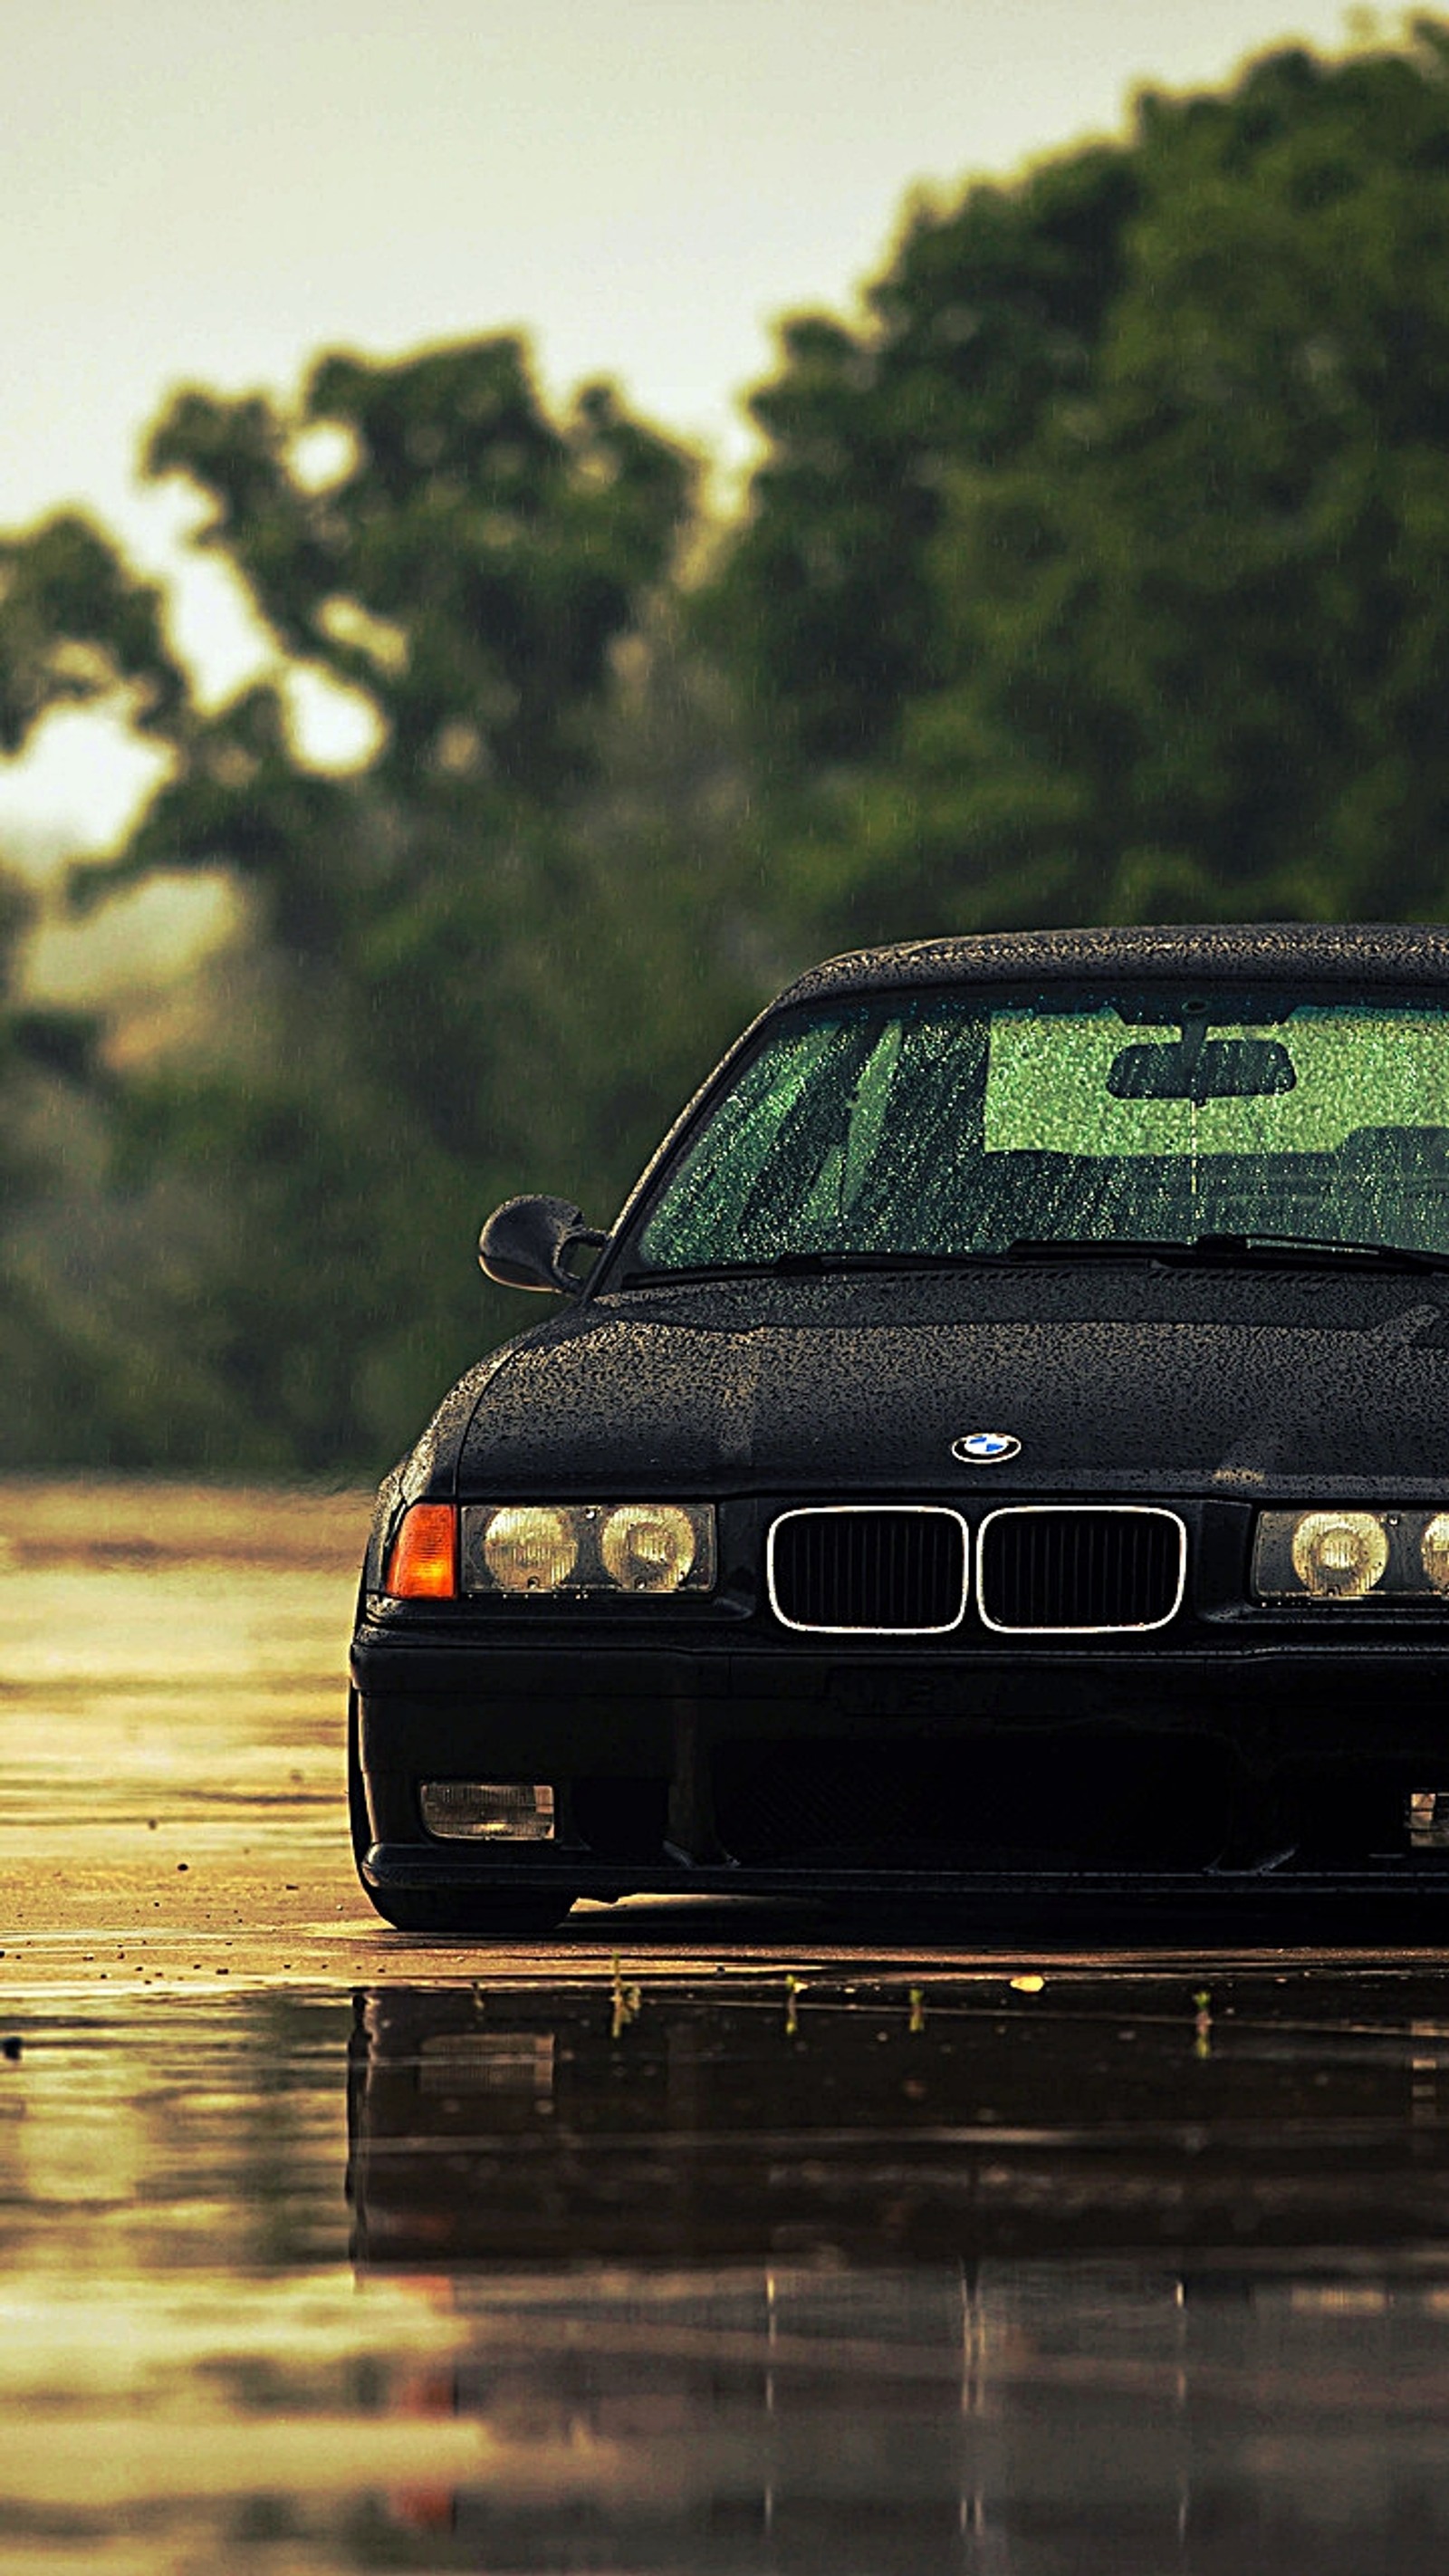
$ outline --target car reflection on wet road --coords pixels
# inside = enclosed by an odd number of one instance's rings
[[[1355,2576],[1438,2567],[1449,2553],[1449,1981],[1427,1948],[1264,1948],[1260,1932],[1100,1952],[891,1926],[874,1945],[797,1917],[714,1918],[653,1907],[593,1911],[539,1952],[407,1941],[359,1918],[339,1801],[340,1705],[327,1657],[346,1624],[348,1533],[307,1563],[185,1511],[162,1562],[37,1523],[35,1503],[0,1588],[1,1771],[9,1854],[0,1984],[0,2568],[122,2576],[403,2568],[539,2571],[980,2571],[980,2576],[1237,2576],[1247,2568]],[[270,1588],[287,1606],[289,1651],[255,1613]]]
[[[908,1989],[888,1980],[811,1980],[792,1996],[641,1989],[623,2027],[585,1996],[408,1992],[358,1998],[350,2136],[355,2260],[366,2282],[432,2277],[468,2337],[434,2401],[486,2430],[574,2444],[599,2481],[524,2510],[480,2480],[448,2496],[445,2522],[479,2565],[1013,2570],[1300,2567],[1331,2572],[1439,2563],[1449,2527],[1442,2412],[1449,2393],[1449,2273],[1430,2250],[1445,2224],[1446,2159],[1434,2089],[1449,2050],[1400,2017],[1424,2003],[1397,1981],[1228,1976],[1218,2006],[1181,2008],[1179,1981],[1073,1972],[1026,1994],[1001,1975]]]
[[[1206,2008],[1180,1974],[1050,1967],[1024,1991],[1006,1964],[918,1979],[847,1971],[514,1983],[506,1975],[330,1994],[134,1998],[37,2013],[0,2096],[4,2305],[0,2564],[138,2569],[422,2567],[1090,2571],[1304,2567],[1332,2576],[1441,2564],[1449,2526],[1449,2032],[1433,1975],[1220,1967]]]

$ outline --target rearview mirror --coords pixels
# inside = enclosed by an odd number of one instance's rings
[[[1200,1104],[1211,1099],[1265,1097],[1286,1093],[1296,1086],[1296,1073],[1287,1047],[1279,1040],[1244,1038],[1198,1041],[1191,1039],[1174,1043],[1131,1045],[1116,1056],[1108,1073],[1107,1090],[1114,1098],[1132,1100],[1190,1100]]]
[[[565,1267],[565,1256],[576,1247],[601,1247],[608,1235],[587,1226],[578,1207],[553,1196],[520,1196],[503,1203],[486,1221],[479,1240],[478,1257],[485,1274],[498,1283],[531,1290],[575,1292],[583,1283]]]

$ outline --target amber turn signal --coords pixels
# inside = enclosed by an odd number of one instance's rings
[[[451,1599],[457,1596],[457,1515],[454,1505],[419,1502],[408,1509],[391,1548],[384,1577],[384,1591],[393,1597]]]

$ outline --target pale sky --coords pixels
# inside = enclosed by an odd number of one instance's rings
[[[774,320],[811,303],[841,309],[884,260],[913,184],[954,195],[969,175],[1009,173],[1027,158],[1120,126],[1134,87],[1220,84],[1246,55],[1294,36],[1335,51],[1350,33],[1342,0],[407,0],[0,0],[0,348],[0,528],[16,528],[63,503],[89,506],[154,570],[175,567],[185,511],[177,494],[145,493],[133,478],[140,433],[178,381],[288,392],[318,349],[344,344],[385,356],[443,337],[522,326],[553,399],[592,374],[614,375],[632,406],[736,467],[749,453],[738,396],[770,369]],[[28,762],[0,765],[0,837],[47,826],[99,845],[120,828],[136,782],[102,727],[57,720]],[[257,649],[212,575],[185,576],[176,631],[216,690],[235,684]]]

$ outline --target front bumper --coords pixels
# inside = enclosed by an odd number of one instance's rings
[[[358,1759],[366,1820],[357,1859],[369,1889],[611,1896],[647,1891],[811,1896],[1056,1893],[1104,1901],[1117,1891],[1178,1897],[1254,1888],[1349,1894],[1449,1890],[1449,1854],[1411,1848],[1403,1817],[1409,1791],[1449,1787],[1449,1639],[1427,1633],[1360,1641],[1320,1634],[1284,1642],[1201,1642],[929,1652],[837,1641],[643,1640],[593,1633],[577,1643],[419,1632],[387,1620],[362,1623],[353,1647]],[[450,1778],[551,1781],[559,1798],[559,1839],[548,1847],[441,1842],[420,1825],[419,1783]]]

